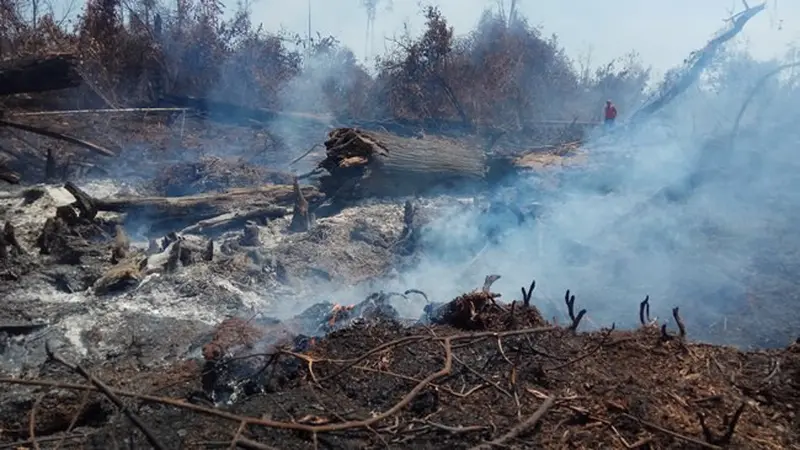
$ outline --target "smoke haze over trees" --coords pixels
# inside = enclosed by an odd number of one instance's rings
[[[457,37],[441,12],[433,6],[422,9],[427,24],[422,35],[407,34],[389,43],[390,51],[377,56],[376,67],[362,67],[352,50],[344,47],[332,36],[312,35],[311,39],[277,30],[265,30],[251,21],[250,5],[242,2],[234,15],[226,15],[220,2],[212,0],[179,0],[174,9],[153,1],[90,0],[74,25],[61,21],[35,0],[3,0],[0,4],[0,30],[4,37],[1,48],[3,58],[58,52],[78,53],[83,62],[84,75],[98,92],[115,105],[148,103],[165,94],[187,95],[220,99],[249,106],[313,112],[330,112],[342,117],[427,119],[457,121],[476,126],[524,127],[527,121],[546,119],[597,119],[605,97],[614,98],[622,112],[641,101],[649,73],[634,53],[624,60],[612,61],[594,72],[567,58],[556,36],[544,36],[521,15],[487,10],[475,30]],[[375,5],[369,3],[367,14],[374,14]]]

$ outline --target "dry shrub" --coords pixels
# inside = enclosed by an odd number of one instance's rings
[[[377,61],[376,74],[370,74],[356,59],[352,52],[333,38],[320,36],[306,39],[284,33],[271,33],[253,25],[245,5],[228,19],[219,0],[179,0],[170,8],[153,0],[89,0],[72,31],[49,13],[31,19],[31,0],[0,0],[0,53],[4,58],[69,50],[82,57],[84,75],[95,95],[94,101],[116,105],[151,104],[166,94],[206,97],[249,106],[317,113],[333,113],[341,118],[410,120],[431,124],[445,123],[470,129],[479,125],[521,130],[541,119],[596,119],[606,97],[614,98],[624,116],[627,106],[640,100],[648,74],[633,56],[622,62],[616,61],[596,71],[576,70],[574,62],[566,57],[555,36],[546,39],[520,15],[486,11],[475,31],[457,38],[445,18],[436,7],[425,8],[426,28],[419,37],[407,35],[396,42],[395,49]]]
[[[616,70],[617,63],[613,62],[593,76],[579,73],[560,47],[555,36],[544,40],[539,30],[530,26],[524,17],[517,15],[507,18],[499,13],[486,12],[475,30],[466,37],[456,38],[439,10],[433,6],[425,10],[426,30],[417,40],[407,36],[397,43],[397,50],[381,61],[378,81],[388,115],[413,119],[459,121],[467,126],[484,125],[507,127],[518,129],[538,120],[573,119],[588,108],[595,117],[606,97],[630,92],[637,94],[616,101],[623,111],[626,104],[639,100],[647,79],[647,71],[642,69],[635,58],[630,58],[622,69]]]

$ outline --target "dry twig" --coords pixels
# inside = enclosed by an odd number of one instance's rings
[[[84,391],[81,401],[66,431],[67,434],[64,434],[57,443],[54,450],[59,450],[65,441],[76,425],[89,401],[91,391]]]
[[[46,391],[36,399],[30,412],[29,421],[29,437],[32,445],[36,450],[40,450],[40,447],[36,437],[35,429],[36,427],[36,416],[40,405],[46,395]]]
[[[612,325],[604,334],[600,342],[593,348],[582,355],[546,370],[551,372],[559,370],[569,366],[587,358],[592,355],[596,353],[605,346],[608,340],[612,333],[615,329],[615,325],[613,322]]]
[[[284,422],[273,420],[239,415],[225,411],[193,404],[180,400],[112,389],[86,372],[82,367],[70,364],[47,349],[51,357],[79,373],[92,383],[95,389],[100,391],[120,407],[145,434],[149,433],[138,417],[127,409],[119,399],[119,395],[141,400],[171,406],[249,425],[255,425],[279,429],[302,431],[314,434],[358,428],[367,428],[394,415],[406,407],[421,392],[432,384],[436,380],[451,374],[454,356],[452,349],[452,342],[485,338],[521,336],[552,331],[552,326],[500,332],[483,332],[458,334],[446,337],[430,336],[419,336],[399,339],[374,348],[358,358],[347,361],[347,369],[371,355],[406,342],[423,341],[438,342],[442,344],[444,351],[444,363],[441,369],[419,381],[403,398],[387,410],[364,419],[318,425],[303,424],[295,422]],[[49,381],[10,379],[0,379],[0,383],[61,387],[67,389],[94,389],[90,386],[61,383]],[[166,448],[155,441],[154,447],[158,449]],[[306,356],[310,361],[314,360]]]
[[[69,368],[82,376],[90,382],[99,390],[126,415],[137,428],[139,428],[146,437],[149,443],[157,450],[165,450],[168,448],[161,443],[155,435],[142,421],[134,412],[129,409],[107,385],[87,372],[84,368],[79,365],[70,363],[55,353],[50,346],[48,341],[45,346],[49,358]]]
[[[623,416],[636,421],[646,428],[666,434],[676,439],[697,445],[703,448],[715,450],[720,450],[719,446],[712,444],[687,436],[672,431],[627,413],[622,413]]]
[[[505,434],[494,440],[471,448],[470,450],[488,450],[495,446],[502,446],[507,442],[517,437],[531,428],[535,426],[544,415],[555,403],[556,398],[550,395],[534,413],[525,420],[514,427]]]
[[[72,434],[66,434],[59,436],[54,436],[40,437],[35,440],[40,443],[44,443],[56,441],[60,442],[67,439],[77,439],[86,438],[89,434],[77,433]],[[34,441],[32,438],[27,440],[14,442],[7,444],[0,445],[0,450],[13,449],[18,449],[25,446],[33,445]]]

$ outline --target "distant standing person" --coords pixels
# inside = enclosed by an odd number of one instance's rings
[[[606,128],[610,128],[614,125],[617,114],[617,110],[615,106],[611,100],[607,100],[606,103],[604,113],[604,121]]]

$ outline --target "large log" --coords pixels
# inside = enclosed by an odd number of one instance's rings
[[[212,193],[181,197],[137,197],[98,199],[90,196],[70,182],[64,186],[76,199],[75,205],[84,218],[93,219],[100,211],[122,213],[126,214],[125,222],[148,226],[148,235],[156,236],[164,233],[178,230],[201,221],[229,213],[245,213],[257,210],[263,211],[263,218],[272,218],[281,217],[291,212],[290,207],[295,202],[295,194],[292,185],[268,185],[255,188],[235,189],[220,193]],[[307,200],[313,203],[321,201],[324,196],[315,187],[305,186],[300,189]]]
[[[77,87],[82,83],[82,79],[77,70],[77,61],[74,56],[67,54],[58,54],[45,57],[34,57],[0,62],[0,95],[9,95],[23,93],[35,93]]]
[[[386,133],[363,131],[351,128],[339,128],[330,132],[329,138],[325,143],[327,157],[318,165],[329,174],[320,178],[321,189],[327,196],[336,198],[387,197],[422,194],[442,187],[447,188],[486,185],[487,158],[479,146],[471,146],[453,139],[433,137],[408,138]]]

